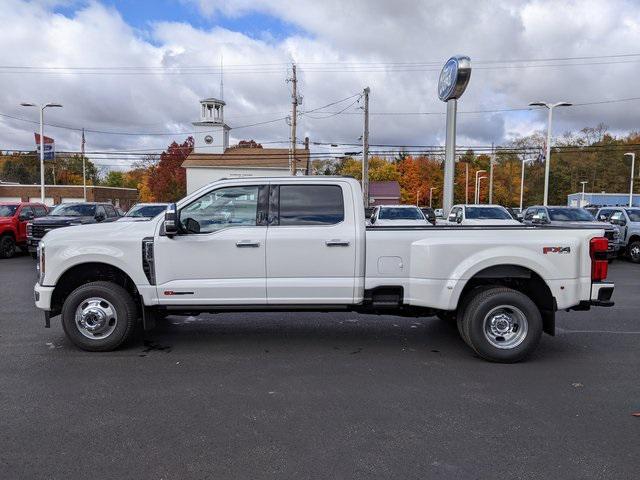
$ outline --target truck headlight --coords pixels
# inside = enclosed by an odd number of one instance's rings
[[[41,241],[37,248],[37,270],[39,275],[38,282],[41,286],[44,282],[45,270],[45,247],[44,242]]]

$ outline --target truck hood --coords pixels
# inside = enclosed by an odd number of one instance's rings
[[[465,219],[463,222],[464,225],[494,225],[492,226],[501,225],[523,225],[516,220],[510,219]]]
[[[372,226],[421,226],[432,225],[428,221],[424,220],[400,220],[382,219],[378,219]]]
[[[57,226],[64,225],[69,225],[73,223],[82,224],[95,223],[95,218],[91,216],[45,216],[32,220],[33,225],[53,225]]]
[[[116,242],[120,239],[130,239],[130,236],[139,237],[140,241],[146,236],[153,236],[157,222],[109,222],[107,223],[98,223],[83,225],[71,226],[67,228],[51,230],[46,234],[45,241],[48,246],[54,243],[66,244],[74,242],[97,245],[106,240],[110,243]]]

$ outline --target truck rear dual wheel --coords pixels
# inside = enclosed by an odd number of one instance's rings
[[[130,294],[118,284],[104,281],[96,281],[77,287],[65,300],[62,310],[62,326],[68,338],[79,348],[89,351],[107,351],[114,350],[131,338],[134,332],[137,319],[137,307]]]
[[[459,316],[459,328],[462,338],[478,355],[487,360],[504,363],[514,363],[524,359],[533,352],[539,343],[543,328],[542,319],[539,309],[531,299],[521,292],[505,287],[493,287],[472,292],[468,302]]]

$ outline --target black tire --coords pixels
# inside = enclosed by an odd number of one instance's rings
[[[473,292],[461,316],[462,336],[466,343],[481,357],[490,361],[504,363],[513,363],[523,360],[533,352],[539,343],[543,328],[542,318],[539,309],[529,297],[518,291],[504,287],[495,287]],[[511,312],[507,317],[512,320],[517,329],[512,333],[495,336],[485,332],[490,326],[486,323],[490,321],[488,315],[492,312],[498,313]],[[510,348],[508,335],[512,335],[515,343]]]
[[[115,283],[104,281],[96,281],[77,287],[65,300],[62,310],[62,325],[66,335],[72,343],[81,349],[89,351],[110,351],[117,348],[129,340],[133,335],[138,318],[137,307],[131,295],[123,288]],[[77,309],[90,298],[100,298],[106,300],[116,313],[113,331],[104,338],[90,338],[83,334],[75,319]]]
[[[628,256],[631,262],[636,263],[640,263],[640,241],[635,240],[630,244],[629,245],[627,251]]]
[[[493,285],[486,285],[484,286],[478,286],[474,288],[469,292],[462,298],[460,299],[456,313],[456,322],[458,331],[463,341],[472,348],[471,344],[467,337],[463,327],[464,312],[467,306],[472,299],[478,294],[487,290],[496,287]]]
[[[0,258],[12,258],[15,254],[16,248],[15,239],[10,235],[3,235],[0,239]]]

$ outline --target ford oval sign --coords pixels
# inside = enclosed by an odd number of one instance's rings
[[[440,99],[445,102],[449,100],[459,98],[464,92],[469,82],[471,71],[470,58],[466,56],[453,56],[445,64],[440,74],[438,85],[438,95]]]

